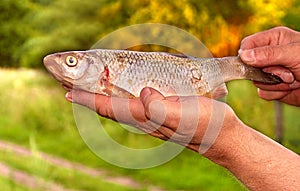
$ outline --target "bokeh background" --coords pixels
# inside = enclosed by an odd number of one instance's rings
[[[185,150],[177,157],[164,165],[150,169],[138,170],[125,169],[110,165],[93,154],[85,144],[78,133],[72,111],[72,105],[64,100],[65,91],[50,76],[45,70],[42,63],[43,57],[50,53],[68,50],[86,50],[108,33],[125,26],[149,22],[169,24],[184,29],[200,39],[216,57],[236,55],[241,41],[244,37],[253,33],[281,25],[300,31],[300,1],[294,0],[279,1],[275,0],[228,0],[224,1],[210,0],[183,0],[179,1],[167,0],[68,0],[1,0],[0,5],[0,182],[1,190],[80,190],[242,190],[246,190],[229,172],[195,153]],[[256,96],[256,89],[251,82],[243,81],[228,82],[229,94],[226,100],[242,120],[247,124],[270,137],[275,138],[275,119],[274,103],[261,100]],[[299,108],[283,105],[281,110],[283,127],[280,138],[281,144],[300,154],[300,113]],[[135,135],[121,128],[118,124],[106,119],[100,118],[101,122],[107,127],[110,134],[121,143],[130,146],[138,146],[147,143],[157,143],[157,140],[148,136]]]

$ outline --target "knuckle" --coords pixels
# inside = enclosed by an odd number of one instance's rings
[[[276,49],[272,47],[267,47],[266,51],[264,52],[265,54],[266,62],[269,64],[273,62],[274,58],[275,58],[279,55],[276,53],[278,51],[275,51]]]
[[[266,65],[270,65],[274,63],[278,58],[279,54],[279,50],[278,52],[277,49],[271,46],[267,46],[260,49],[258,49],[254,50],[254,55],[256,59],[256,61],[260,64]]]
[[[278,31],[283,31],[290,30],[288,27],[282,26],[278,26],[272,29]]]
[[[284,26],[280,26],[270,29],[270,32],[273,32],[275,36],[283,37],[291,33],[293,31],[289,28]]]
[[[241,44],[240,47],[242,49],[248,49],[254,47],[253,40],[253,35],[249,36],[248,36],[243,39],[242,40],[240,44]]]

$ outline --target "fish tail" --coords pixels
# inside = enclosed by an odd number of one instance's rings
[[[237,79],[245,79],[249,80],[263,83],[268,84],[277,84],[282,82],[282,79],[274,74],[263,72],[263,70],[259,68],[255,68],[255,67],[244,64],[240,58],[241,57],[236,56],[234,57],[228,57],[218,58],[216,59],[218,62],[220,70],[221,69],[223,76],[225,82]]]
[[[226,57],[222,58],[217,58],[220,67],[223,74],[224,80],[226,82],[231,80],[240,79],[245,79],[257,82],[259,82],[267,84],[278,84],[282,82],[283,82],[281,78],[273,74],[264,72],[261,68],[256,68],[252,66],[244,64],[240,58],[241,57]]]
[[[281,78],[273,74],[264,72],[263,73],[262,69],[257,68],[250,66],[246,65],[244,66],[248,69],[245,70],[245,79],[251,80],[252,81],[259,82],[267,84],[278,84],[282,82],[283,82]]]

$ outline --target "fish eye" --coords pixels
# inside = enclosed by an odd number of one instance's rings
[[[66,64],[71,67],[73,67],[77,65],[77,59],[73,56],[67,56],[66,59]]]

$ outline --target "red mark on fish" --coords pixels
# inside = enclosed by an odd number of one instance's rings
[[[109,80],[109,70],[108,66],[104,66],[104,76],[107,81]]]

